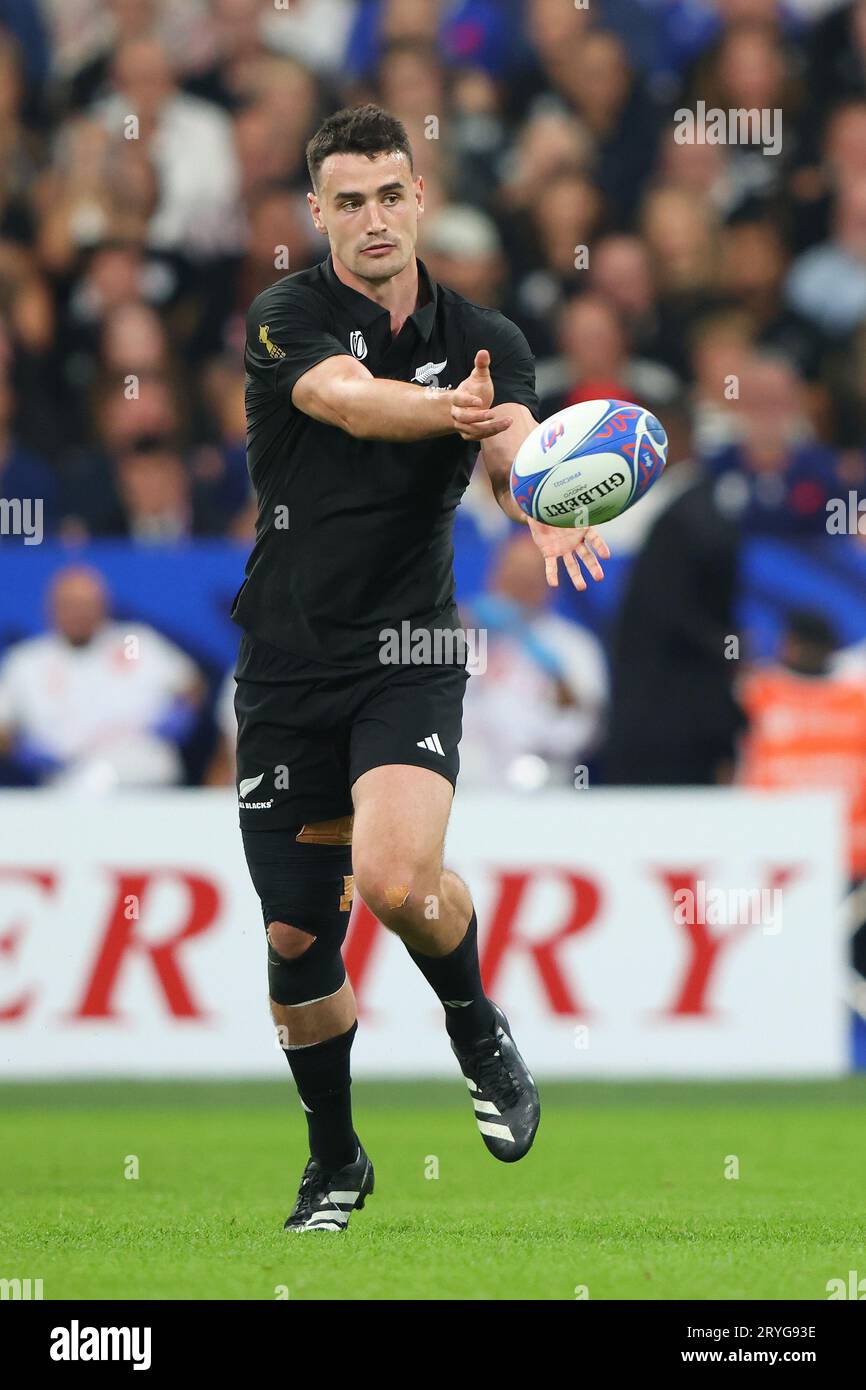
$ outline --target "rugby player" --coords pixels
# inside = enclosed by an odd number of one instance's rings
[[[527,522],[509,494],[509,473],[514,454],[538,421],[533,356],[521,331],[496,310],[479,306],[432,280],[415,250],[425,191],[402,123],[370,103],[327,118],[307,146],[312,221],[331,247],[322,263],[278,280],[255,299],[248,313],[246,342],[248,464],[258,503],[256,540],[232,614],[243,630],[236,673],[237,765],[240,822],[246,859],[264,914],[272,1014],[306,1115],[311,1153],[286,1230],[342,1231],[373,1189],[373,1166],[354,1128],[350,1096],[350,1052],[357,1028],[355,999],[340,955],[355,887],[382,923],[397,935],[441,1002],[451,1045],[467,1084],[480,1134],[493,1157],[510,1163],[526,1155],[541,1116],[537,1090],[501,1009],[485,995],[480,974],[475,911],[467,885],[443,864],[443,846],[456,779],[467,661],[454,600],[452,524],[480,448],[497,501],[511,519]],[[597,580],[608,548],[592,528],[559,529],[528,522],[549,582],[556,586],[560,558],[578,590],[587,587],[580,563]],[[407,624],[411,634],[449,635],[453,660],[423,663],[386,659],[384,639]]]

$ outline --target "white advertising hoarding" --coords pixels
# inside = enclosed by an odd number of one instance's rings
[[[507,1011],[523,1054],[540,1076],[787,1076],[836,1074],[848,1068],[844,989],[847,952],[837,909],[843,892],[841,807],[829,794],[771,795],[719,790],[650,791],[578,790],[528,796],[457,794],[445,861],[468,881],[476,901],[484,976],[489,992]],[[268,1018],[264,936],[259,906],[247,879],[232,793],[182,790],[87,801],[44,792],[0,794],[0,1069],[5,1077],[96,1075],[147,1076],[286,1075]],[[456,1075],[439,1006],[404,950],[356,897],[345,953],[361,1010],[353,1061],[355,1075]]]

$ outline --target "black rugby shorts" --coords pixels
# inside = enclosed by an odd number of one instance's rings
[[[235,708],[238,722],[237,781],[240,824],[243,829],[286,829],[352,814],[351,786],[364,773],[381,765],[406,764],[429,768],[456,785],[459,768],[458,746],[462,730],[462,705],[468,673],[464,664],[384,665],[363,669],[332,665],[289,654],[245,633],[241,640],[236,676]]]

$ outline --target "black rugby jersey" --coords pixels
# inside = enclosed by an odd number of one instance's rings
[[[246,631],[286,651],[326,662],[367,664],[377,659],[382,629],[457,627],[454,597],[452,529],[454,513],[470,477],[480,446],[453,433],[410,443],[355,438],[339,428],[317,421],[292,406],[291,393],[300,376],[333,354],[355,355],[375,377],[417,382],[420,387],[455,388],[471,371],[478,348],[490,350],[495,403],[521,403],[538,419],[533,356],[522,332],[498,311],[479,306],[434,281],[418,259],[423,302],[392,339],[389,311],[338,279],[330,255],[320,264],[277,281],[254,300],[247,316],[246,372],[247,462],[258,503],[256,541],[245,570],[246,578],[233,604],[232,617]]]

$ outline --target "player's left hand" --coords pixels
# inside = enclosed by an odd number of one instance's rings
[[[528,523],[531,534],[544,559],[547,584],[552,587],[558,586],[558,562],[562,559],[576,589],[581,591],[587,588],[580,561],[595,581],[601,581],[605,575],[599,560],[611,558],[609,548],[595,527],[560,528],[547,525],[529,518]]]

